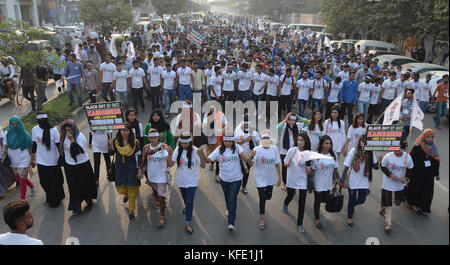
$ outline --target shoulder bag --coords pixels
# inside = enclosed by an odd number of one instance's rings
[[[336,213],[341,211],[343,206],[343,197],[341,190],[343,188],[339,187],[339,191],[337,191],[337,187],[338,183],[336,183],[333,188],[331,192],[328,194],[326,202],[326,207],[325,207],[327,212]]]

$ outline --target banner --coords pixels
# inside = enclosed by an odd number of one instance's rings
[[[135,58],[135,49],[133,43],[134,42],[129,41],[127,52],[127,54],[126,54],[128,58],[132,59]]]
[[[413,102],[413,106],[411,116],[410,125],[411,127],[415,127],[421,131],[423,130],[423,124],[424,114],[420,108],[418,103],[416,99],[414,98]]]
[[[92,131],[107,130],[113,130],[124,129],[126,126],[126,122],[124,118],[124,114],[123,109],[120,102],[107,102],[105,103],[95,103],[85,104],[84,107],[90,128]]]
[[[311,28],[307,27],[309,28],[304,29],[301,33],[302,36],[304,37],[308,35],[308,34],[312,32]]]
[[[261,20],[260,19],[259,17],[257,21],[258,25],[258,30],[265,30],[265,28]]]
[[[275,30],[270,30],[270,31],[269,35],[273,38],[276,38],[277,36],[277,34]]]
[[[400,146],[402,135],[404,125],[368,125],[366,133],[366,143],[363,149],[365,151],[391,151],[400,150]]]
[[[311,151],[307,150],[305,151],[299,152],[301,162],[302,161],[308,161],[318,159],[334,159],[333,157],[327,156],[314,151]]]
[[[324,45],[329,47],[329,51],[332,53],[333,52],[333,48],[331,42],[327,36],[325,36],[324,43]]]
[[[111,38],[113,39],[111,40],[109,50],[111,54],[114,58],[118,56],[118,53],[115,42],[115,38]]]
[[[196,45],[196,46],[201,47],[201,45],[205,38],[205,36],[200,34],[197,32],[193,30],[187,34],[187,35],[186,39],[190,41]]]
[[[384,114],[383,125],[391,125],[394,121],[398,121],[400,117],[401,102],[403,98],[403,93],[401,93],[386,109]]]
[[[288,44],[281,42],[280,41],[279,46],[280,48],[284,49],[288,49],[289,45],[288,47]]]

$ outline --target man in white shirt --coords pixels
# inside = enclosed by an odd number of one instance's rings
[[[176,72],[172,70],[171,64],[167,62],[166,63],[166,69],[162,72],[161,77],[162,77],[161,81],[164,91],[165,107],[166,117],[167,119],[169,114],[170,116],[170,107],[172,103],[176,100],[176,91],[174,86],[176,77]]]
[[[179,100],[185,101],[186,99],[192,102],[193,98],[193,93],[192,89],[190,85],[194,80],[192,73],[192,69],[191,68],[186,66],[186,61],[185,59],[181,59],[181,65],[182,66],[177,69],[177,76],[175,82],[175,83],[178,88]]]
[[[392,102],[396,97],[397,93],[396,89],[399,82],[396,78],[396,72],[391,72],[390,77],[390,79],[386,80],[382,83],[382,88],[380,93],[381,97],[379,99],[379,103],[381,103],[381,109],[379,110],[386,110],[386,109]]]
[[[228,64],[227,70],[223,72],[222,71],[223,89],[224,100],[227,101],[235,101],[234,96],[236,75],[232,70],[232,66]]]
[[[249,65],[247,63],[243,63],[241,66],[241,71],[239,71],[237,75],[238,83],[238,89],[236,93],[236,99],[241,101],[244,103],[250,100],[251,96],[250,89],[252,78],[252,73],[248,71],[248,69]]]
[[[258,111],[258,102],[260,101],[264,101],[264,91],[267,87],[267,80],[268,78],[266,74],[262,73],[262,65],[258,64],[256,67],[257,72],[253,74],[252,82],[251,86],[252,94],[252,99],[255,103],[257,109]]]
[[[26,231],[33,226],[33,218],[31,210],[28,202],[24,200],[19,200],[8,203],[4,208],[3,213],[4,219],[6,223],[10,228],[11,232],[0,235],[0,245],[43,245],[43,242],[40,240],[32,238],[26,235]]]
[[[133,69],[130,69],[129,74],[129,80],[128,82],[131,89],[133,100],[133,105],[136,111],[136,115],[138,114],[137,101],[139,100],[142,107],[143,111],[145,111],[144,98],[143,93],[144,85],[147,90],[149,90],[149,88],[145,77],[146,75],[143,69],[139,67],[140,63],[138,60],[134,60],[133,63]]]
[[[121,102],[124,109],[128,109],[128,84],[127,86],[128,71],[127,71],[122,68],[122,64],[120,61],[116,63],[116,70],[113,74],[113,82],[112,86],[114,89],[115,95],[117,99],[117,100]]]
[[[148,73],[150,86],[150,96],[152,103],[152,109],[158,108],[160,107],[160,103],[159,101],[161,93],[161,75],[164,69],[160,66],[159,62],[159,58],[154,58],[154,65],[149,67],[148,69]]]
[[[341,77],[341,82],[343,82],[347,80],[349,80],[349,73],[350,67],[347,63],[345,66],[344,64],[344,70],[338,73],[338,76]]]
[[[431,78],[431,74],[427,74],[426,76],[426,80],[420,87],[418,91],[416,90],[416,94],[418,92],[418,97],[420,107],[423,113],[426,113],[426,109],[427,110],[430,98],[432,98],[431,91],[431,86],[430,82]]]
[[[113,73],[116,71],[116,66],[112,63],[111,62],[111,55],[106,53],[105,58],[105,62],[100,65],[99,70],[99,89],[101,86],[102,96],[103,100],[106,102],[115,100],[114,96],[112,92]],[[108,97],[108,93],[109,95],[109,100]]]

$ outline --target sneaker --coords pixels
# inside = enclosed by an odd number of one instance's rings
[[[316,228],[321,229],[322,227],[321,223],[319,222],[315,222],[315,224]]]
[[[289,206],[285,205],[283,207],[283,211],[286,215],[288,212],[288,207]]]
[[[265,228],[265,222],[264,218],[261,218],[259,224],[259,228],[260,230],[264,230]]]
[[[159,224],[158,222],[159,227],[163,228],[165,225],[167,221],[165,217],[160,217]]]
[[[33,187],[30,191],[30,197],[34,197],[35,193],[34,189]]]
[[[304,233],[305,231],[304,227],[303,226],[303,225],[299,226],[298,227],[299,232]]]
[[[231,232],[235,231],[236,229],[234,225],[230,224],[228,226],[228,230]]]
[[[185,229],[188,234],[192,235],[193,234],[193,230],[191,225],[186,225]]]

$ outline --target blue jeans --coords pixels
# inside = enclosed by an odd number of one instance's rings
[[[196,189],[198,187],[181,188],[180,186],[180,191],[184,202],[186,207],[186,215],[185,219],[186,225],[190,225],[191,223],[192,216],[194,204],[194,200]]]
[[[349,190],[348,209],[348,213],[347,217],[350,219],[353,218],[354,212],[354,207],[356,206],[364,203],[366,199],[366,197],[369,193],[369,190],[367,189],[350,189],[349,187],[348,192]]]
[[[436,104],[437,108],[436,117],[435,115],[434,119],[436,123],[436,127],[439,127],[440,125],[440,121],[441,117],[445,115],[447,110],[447,102],[437,102]]]
[[[192,90],[190,86],[191,85],[183,85],[179,84],[178,87],[179,96],[181,101],[188,100],[192,102],[193,98]]]
[[[250,100],[251,98],[251,93],[248,89],[248,91],[243,91],[237,90],[236,93],[236,100],[241,101],[244,103]]]
[[[117,101],[120,101],[124,110],[128,109],[128,91],[115,91],[116,95]]]
[[[429,103],[428,101],[420,101],[419,104],[421,109],[424,114],[426,113]]]
[[[74,102],[73,90],[75,89],[78,95],[78,105],[81,106],[82,106],[82,98],[81,89],[81,85],[80,83],[76,84],[68,83],[68,93],[70,101],[70,104],[73,104]]]
[[[304,116],[304,112],[306,108],[306,106],[308,102],[308,100],[299,99],[298,101],[299,105],[299,115],[300,117],[304,117],[303,114]]]
[[[358,110],[359,112],[364,114],[365,117],[367,117],[367,114],[369,106],[369,102],[363,102],[359,101],[358,104]]]
[[[170,113],[170,108],[172,103],[175,102],[176,98],[176,92],[174,89],[168,90],[170,89],[164,89],[164,93],[165,107],[165,111],[168,116]]]
[[[226,182],[220,179],[220,183],[222,187],[224,193],[226,205],[228,212],[228,222],[229,226],[230,224],[234,226],[236,217],[237,202],[237,198],[241,185],[242,180],[237,181],[233,182]]]
[[[258,111],[258,101],[264,101],[264,94],[258,95],[256,95],[252,93],[252,99],[254,102],[256,107],[256,111]]]
[[[314,99],[313,97],[313,109],[318,109],[321,113],[323,112],[323,108],[322,99]]]

